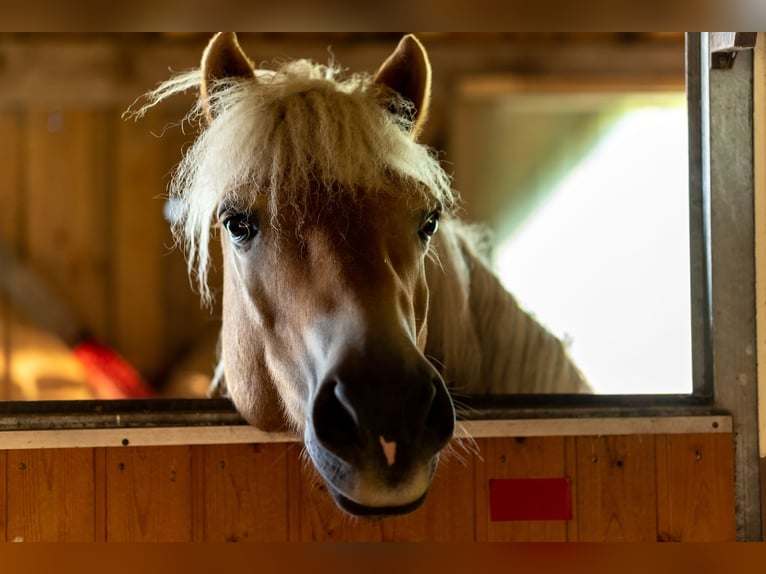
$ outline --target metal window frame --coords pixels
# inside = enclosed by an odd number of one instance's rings
[[[730,66],[721,66],[716,52],[710,45],[711,33],[699,34],[698,50],[689,49],[691,68],[698,66],[700,81],[699,109],[690,118],[690,125],[699,123],[699,164],[690,160],[690,178],[699,177],[700,211],[707,269],[703,289],[695,295],[707,298],[710,312],[698,334],[700,346],[705,349],[704,361],[700,366],[706,380],[712,380],[713,406],[731,414],[733,421],[737,539],[751,541],[762,541],[761,505],[758,432],[756,307],[755,282],[755,209],[753,86],[754,82],[753,50],[742,50],[735,59],[728,58]]]

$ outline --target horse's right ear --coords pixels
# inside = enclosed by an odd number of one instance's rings
[[[254,66],[239,45],[236,34],[232,32],[218,32],[209,42],[202,56],[201,65],[202,78],[200,88],[200,96],[205,117],[209,124],[212,120],[213,116],[209,102],[209,98],[213,84],[217,80],[229,78],[254,78]]]

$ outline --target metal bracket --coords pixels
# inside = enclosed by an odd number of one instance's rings
[[[711,32],[709,35],[710,57],[710,67],[713,69],[731,69],[739,51],[754,48],[756,43],[757,33],[753,32]]]

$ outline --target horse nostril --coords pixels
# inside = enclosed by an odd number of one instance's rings
[[[314,401],[312,412],[313,427],[317,438],[324,447],[343,458],[343,451],[356,444],[359,439],[359,434],[354,410],[349,403],[342,391],[341,385],[334,381],[323,384],[320,388]]]

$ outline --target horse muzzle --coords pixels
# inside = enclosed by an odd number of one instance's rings
[[[307,451],[339,507],[348,513],[359,516],[382,516],[408,513],[419,507],[425,499],[441,451],[453,437],[455,423],[454,407],[443,381],[431,364],[420,354],[421,360],[391,359],[382,364],[357,361],[342,364],[323,380],[314,395],[304,435]]]

